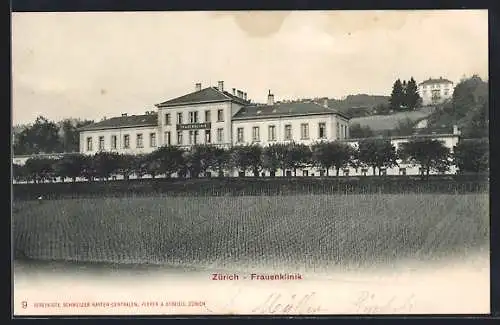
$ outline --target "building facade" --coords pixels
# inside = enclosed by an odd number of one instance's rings
[[[274,102],[274,95],[269,92],[267,104],[256,104],[248,100],[246,92],[233,88],[231,93],[225,90],[223,81],[219,81],[217,87],[209,87],[202,89],[201,84],[197,83],[194,92],[155,105],[158,111],[153,114],[129,116],[125,114],[80,128],[80,154],[94,154],[101,151],[108,151],[126,154],[138,154],[151,152],[162,146],[169,145],[188,147],[198,144],[208,144],[226,147],[255,143],[263,145],[279,142],[293,142],[311,144],[319,140],[341,140],[349,137],[349,117],[329,107],[326,102],[322,104],[314,102],[288,103]]]
[[[358,146],[359,139],[349,139],[349,117],[328,106],[327,102],[275,102],[273,94],[269,91],[266,104],[257,104],[248,99],[246,92],[233,88],[231,92],[224,90],[224,81],[219,81],[216,87],[203,88],[197,82],[194,92],[157,104],[157,112],[150,112],[144,115],[125,115],[103,120],[80,129],[80,154],[93,155],[99,152],[115,152],[121,154],[148,154],[162,146],[173,145],[186,148],[198,144],[210,144],[228,148],[233,146],[253,144],[264,146],[276,143],[295,143],[311,145],[320,141],[343,141],[353,146]],[[442,134],[418,135],[418,137],[429,137],[443,141],[446,146],[452,150],[459,140],[460,135],[458,129],[454,128],[453,132]],[[400,161],[399,166],[382,171],[388,175],[419,175],[419,168]],[[443,79],[438,79],[441,88],[433,88],[435,83],[429,82],[420,84],[421,91],[438,89],[445,96],[449,96],[452,90],[452,83]],[[296,172],[298,176],[320,176],[326,174],[325,170],[310,167]],[[371,171],[360,169],[347,168],[339,172],[339,176],[358,175],[370,175]],[[417,136],[391,137],[391,141],[397,149],[400,144]],[[14,157],[14,163],[21,165],[30,157]],[[228,171],[227,176],[236,176],[238,171]],[[289,174],[293,171],[278,171],[278,175]],[[262,176],[270,176],[269,172],[264,171]],[[448,173],[455,173],[454,166]]]
[[[424,106],[440,104],[452,98],[454,87],[454,83],[447,79],[441,77],[438,79],[430,78],[418,84],[418,89],[419,93],[422,99],[422,105]]]

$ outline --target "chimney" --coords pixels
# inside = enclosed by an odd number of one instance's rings
[[[127,113],[122,113],[122,117],[126,117],[127,115]]]
[[[270,106],[274,105],[274,95],[270,93],[272,92],[269,89],[268,98],[268,103],[266,103]]]
[[[323,104],[324,107],[327,108],[328,108],[328,98],[325,98]]]
[[[195,87],[195,91],[201,91],[201,83],[196,83]]]
[[[247,94],[245,91],[243,94],[243,98],[246,102],[247,98]]]
[[[218,90],[222,92],[224,91],[224,81],[218,81]]]
[[[242,91],[241,90],[237,90],[237,96],[240,98],[242,98],[243,94],[242,96]]]
[[[236,95],[236,89],[234,88],[232,88],[232,93],[235,97]]]
[[[460,132],[457,125],[453,125],[453,134],[456,135],[460,135]]]

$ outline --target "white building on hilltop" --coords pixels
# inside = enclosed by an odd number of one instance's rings
[[[430,78],[418,84],[418,91],[422,99],[422,105],[425,106],[439,104],[444,102],[452,98],[454,87],[454,83],[447,79],[441,78],[437,79]]]

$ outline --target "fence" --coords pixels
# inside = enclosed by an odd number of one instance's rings
[[[143,179],[90,182],[22,184],[13,184],[13,194],[14,200],[31,200],[41,196],[48,199],[65,198],[100,197],[165,195],[170,196],[200,196],[281,195],[304,194],[361,194],[384,193],[390,194],[409,193],[473,193],[489,191],[489,177],[485,175],[434,175],[424,179],[419,176],[381,176],[353,177],[295,177],[263,178],[255,177],[233,178],[189,179],[184,180],[174,179]]]

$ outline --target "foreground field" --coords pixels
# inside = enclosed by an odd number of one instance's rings
[[[429,194],[395,195],[374,194],[370,195],[325,195],[230,197],[169,197],[48,200],[40,204],[31,201],[15,202],[13,209],[14,245],[16,255],[35,259],[122,263],[145,263],[224,268],[236,266],[269,267],[275,268],[296,265],[305,270],[317,270],[334,266],[345,268],[357,268],[361,266],[392,265],[399,260],[433,260],[453,256],[460,257],[479,249],[487,250],[489,229],[488,194],[433,195]]]

